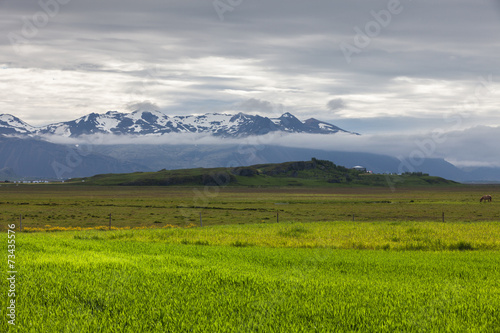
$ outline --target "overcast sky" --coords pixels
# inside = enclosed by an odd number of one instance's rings
[[[200,114],[211,112],[246,112],[274,116],[289,111],[302,120],[312,117],[330,122],[346,129],[368,135],[396,134],[429,135],[434,131],[477,133],[477,126],[497,126],[500,122],[500,38],[500,3],[494,0],[372,0],[368,1],[296,0],[133,0],[0,0],[0,113],[10,113],[35,126],[73,119],[92,112],[103,113],[110,110],[129,112],[138,109],[158,109],[170,115]]]

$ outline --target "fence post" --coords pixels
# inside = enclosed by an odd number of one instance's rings
[[[112,216],[111,212],[109,215],[109,230],[111,230]]]
[[[21,213],[19,218],[20,220],[20,229],[19,229],[21,233],[22,231],[22,215]]]
[[[352,220],[354,223],[355,219],[355,216],[353,212],[352,216]]]
[[[200,221],[200,226],[203,227],[202,220],[202,214],[200,211],[199,215]]]
[[[442,222],[445,222],[445,214],[446,213],[442,212]]]
[[[278,210],[276,215],[277,221],[278,224],[279,222],[279,212]]]

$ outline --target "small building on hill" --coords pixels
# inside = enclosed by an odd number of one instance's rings
[[[366,168],[362,166],[354,166],[352,169],[362,172],[366,172]]]

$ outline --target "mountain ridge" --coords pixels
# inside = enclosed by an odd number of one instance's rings
[[[263,135],[272,132],[301,133],[324,134],[346,133],[356,135],[360,134],[344,130],[332,124],[312,118],[302,121],[288,112],[277,118],[272,118],[242,113],[233,114],[225,113],[207,113],[203,115],[170,116],[158,111],[145,111],[137,110],[130,113],[123,113],[115,111],[109,111],[105,113],[91,113],[71,121],[60,122],[38,127],[31,126],[15,116],[8,114],[0,114],[0,134],[34,136],[53,135],[65,137],[78,137],[83,135],[104,134],[149,136],[154,135],[161,135],[171,133],[204,133],[222,137],[244,137],[254,135]]]
[[[67,183],[91,185],[122,186],[241,186],[257,187],[306,186],[356,185],[361,186],[416,186],[457,185],[454,181],[421,173],[408,173],[398,176],[367,173],[363,171],[338,165],[330,161],[313,158],[309,161],[293,161],[281,163],[271,163],[234,167],[202,168],[167,170],[162,170],[155,172],[139,172],[123,174],[102,174],[84,178],[70,179]]]

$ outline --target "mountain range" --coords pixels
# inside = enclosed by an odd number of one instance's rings
[[[72,121],[56,123],[40,127],[33,127],[15,116],[4,114],[0,116],[0,180],[33,179],[61,179],[92,176],[97,174],[157,171],[163,169],[234,167],[256,164],[308,160],[315,158],[331,161],[336,164],[349,167],[360,165],[376,173],[400,173],[402,164],[400,160],[392,156],[362,152],[350,152],[278,146],[271,143],[254,145],[229,143],[209,144],[178,144],[155,144],[155,137],[170,133],[200,133],[222,137],[242,137],[273,132],[298,133],[310,133],[332,135],[336,133],[359,134],[341,129],[334,125],[311,118],[303,122],[289,113],[273,118],[244,114],[207,114],[199,116],[167,116],[160,112],[140,111],[125,113],[111,111],[103,114],[93,113]],[[500,181],[500,168],[461,169],[440,158],[425,158],[416,170],[402,170],[422,172],[461,182],[473,182]],[[151,144],[84,144],[79,145],[48,142],[48,137],[68,138],[102,133],[108,134],[152,137]]]
[[[355,134],[359,134],[346,131],[332,124],[312,118],[308,119],[303,122],[290,113],[285,113],[277,118],[271,118],[241,113],[233,114],[210,113],[202,115],[176,116],[170,116],[158,111],[135,111],[131,113],[122,113],[114,111],[109,111],[103,114],[92,113],[71,121],[55,123],[40,127],[35,127],[10,114],[0,114],[0,134],[33,136],[46,135],[54,135],[66,137],[76,137],[101,133],[106,134],[147,136],[171,133],[200,133],[223,137],[243,137],[253,135],[263,135],[272,132],[326,134],[333,134],[341,132]]]
[[[346,152],[267,145],[256,146],[248,145],[187,145],[145,144],[95,145],[87,147],[71,145],[56,144],[33,138],[14,138],[0,136],[0,180],[39,179],[63,179],[79,177],[89,177],[97,174],[122,173],[194,168],[233,167],[266,163],[278,163],[316,158],[331,161],[338,165],[349,167],[360,165],[375,173],[398,173],[401,161],[394,157],[386,155],[357,152]],[[500,181],[500,168],[491,168],[465,171],[456,167],[442,159],[426,159],[418,169],[408,171],[419,171],[460,182],[469,181]]]

